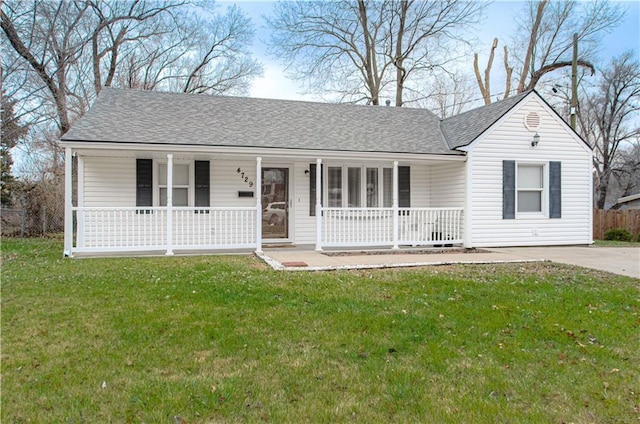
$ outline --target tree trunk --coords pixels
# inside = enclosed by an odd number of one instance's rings
[[[358,0],[359,16],[360,23],[362,27],[366,50],[365,57],[366,57],[364,67],[366,83],[369,90],[371,104],[375,105],[379,105],[379,88],[376,82],[376,79],[374,73],[378,70],[374,67],[375,45],[372,41],[370,32],[368,26],[367,10],[363,0]]]
[[[598,195],[597,199],[596,204],[597,209],[604,209],[605,207],[606,200],[608,188],[608,175],[603,174],[600,178],[599,181]]]
[[[491,104],[490,76],[493,60],[494,60],[495,50],[498,44],[498,39],[494,38],[490,53],[489,59],[486,67],[484,73],[484,84],[481,76],[478,64],[478,55],[476,52],[474,55],[474,71],[478,85],[484,100],[486,106],[487,105]]]
[[[511,86],[511,80],[513,71],[513,67],[510,67],[508,63],[508,51],[507,46],[504,46],[504,65],[506,73],[506,83],[505,90],[503,98],[505,100],[510,96]]]
[[[397,34],[396,51],[394,63],[396,70],[396,107],[403,107],[403,91],[406,74],[406,70],[403,65],[404,60],[403,51],[403,41],[405,29],[406,17],[409,5],[407,0],[403,0],[400,5],[401,9],[400,14],[399,26]]]
[[[534,50],[537,40],[537,33],[544,13],[544,9],[548,0],[543,0],[538,3],[536,16],[531,32],[529,42],[521,75],[519,85],[518,83],[517,93],[519,94],[523,92],[525,88],[525,83],[527,78],[529,74],[529,69],[531,62]]]

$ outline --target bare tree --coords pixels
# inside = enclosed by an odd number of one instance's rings
[[[613,179],[609,183],[607,198],[608,203],[614,204],[612,208],[617,209],[622,205],[616,203],[618,198],[640,193],[640,135],[635,140],[631,142],[631,146],[620,150],[614,161],[612,172]]]
[[[461,72],[457,72],[451,73],[441,72],[428,80],[425,85],[429,85],[422,90],[426,94],[425,98],[420,100],[416,103],[419,107],[428,109],[432,111],[442,119],[457,115],[474,102],[473,85],[471,77]]]
[[[103,86],[111,87],[119,64],[119,55],[123,46],[156,37],[161,37],[172,30],[163,24],[162,15],[172,15],[187,2],[178,2],[161,4],[156,2],[137,1],[101,2],[93,0],[87,0],[97,21],[93,26],[93,30],[90,35],[93,78],[95,94],[99,93]],[[102,65],[104,60],[107,66]]]
[[[461,28],[467,28],[471,25],[476,23],[484,6],[482,2],[452,1],[445,2],[435,1],[401,0],[385,3],[388,9],[384,15],[389,21],[389,27],[384,36],[389,39],[387,54],[388,58],[393,64],[396,69],[396,106],[402,106],[404,102],[404,96],[406,85],[411,76],[418,78],[424,77],[423,71],[443,70],[450,63],[457,59],[456,55],[451,53],[459,49],[448,49],[448,41],[464,41],[457,31]]]
[[[521,65],[517,89],[518,93],[535,88],[542,77],[548,73],[557,69],[571,66],[571,56],[573,45],[573,34],[577,34],[580,55],[577,65],[590,69],[592,73],[596,71],[591,61],[598,47],[600,37],[614,28],[624,16],[623,6],[604,0],[596,0],[588,2],[581,2],[574,0],[561,1],[531,0],[523,14],[524,18],[518,22],[519,28],[514,40],[514,46],[528,46],[523,56],[514,56],[516,63]],[[514,52],[523,51],[513,48]]]
[[[596,175],[596,206],[601,209],[605,207],[608,192],[611,181],[620,152],[640,135],[640,62],[634,60],[631,51],[611,60],[609,67],[603,70],[600,81],[594,91],[584,93],[578,112],[579,127],[582,137],[590,143],[594,150],[594,164]]]
[[[11,192],[13,187],[14,179],[12,168],[13,162],[11,149],[15,147],[19,141],[25,137],[29,130],[29,126],[21,124],[19,119],[16,118],[13,110],[15,102],[2,93],[0,101],[1,101],[0,116],[1,114],[1,128],[0,132],[1,136],[0,145],[0,203],[4,206],[6,205],[11,206],[13,202]]]
[[[415,92],[414,101],[421,97],[416,84],[425,74],[441,68],[454,57],[446,53],[447,40],[462,40],[456,31],[474,23],[484,4],[478,2],[446,1],[427,2],[414,0],[386,0],[382,1],[360,0],[353,2],[344,0],[333,2],[284,2],[276,4],[274,15],[267,21],[273,31],[271,52],[283,60],[291,77],[306,82],[309,91],[319,93],[333,92],[340,95],[341,100],[356,102],[361,101],[376,105],[380,103],[381,96],[395,92],[396,107],[406,103],[405,93]]]
[[[36,0],[32,2],[5,1],[0,10],[5,91],[15,102],[16,117],[30,124],[33,130],[27,140],[21,143],[24,150],[38,158],[48,151],[55,168],[60,158],[56,140],[69,130],[72,123],[83,114],[103,86],[119,86],[210,94],[246,92],[253,77],[260,75],[261,67],[252,57],[247,49],[254,35],[251,23],[235,6],[221,14],[212,2],[192,2],[188,0],[108,0]],[[51,143],[46,149],[43,143]]]
[[[89,3],[69,2],[52,3],[45,1],[37,1],[29,4],[20,2],[5,5],[12,16],[6,14],[4,8],[0,10],[1,26],[10,44],[18,55],[23,58],[48,90],[55,108],[58,127],[61,135],[69,130],[71,123],[68,99],[68,80],[71,65],[80,58],[87,38],[82,36],[82,23],[88,14]]]
[[[309,2],[301,1],[276,3],[272,17],[267,18],[267,23],[272,29],[271,52],[281,58],[286,64],[286,71],[290,77],[306,82],[308,90],[315,93],[332,92],[340,94],[341,99],[355,102],[362,101],[375,105],[379,104],[380,93],[384,87],[389,66],[385,61],[382,48],[378,44],[383,23],[381,4],[362,0],[357,2],[338,1],[332,2]]]
[[[620,5],[611,3],[605,0],[595,0],[591,2],[540,0],[530,0],[518,21],[518,30],[514,37],[512,50],[515,54],[512,58],[519,68],[516,92],[521,93],[534,88],[544,76],[555,70],[570,67],[572,63],[570,59],[573,46],[573,33],[578,35],[580,57],[577,62],[579,66],[595,74],[595,68],[591,61],[597,51],[600,37],[616,26],[624,16],[624,8]],[[474,54],[474,69],[478,86],[486,105],[491,103],[490,75],[498,39],[494,40],[483,79],[478,64],[478,53]],[[508,98],[511,94],[511,83],[514,67],[509,64],[508,50],[504,46],[505,89],[503,98]]]

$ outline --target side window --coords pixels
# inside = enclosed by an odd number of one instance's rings
[[[548,210],[548,218],[554,219],[561,218],[561,205],[562,201],[561,184],[561,162],[553,161],[543,164],[519,163],[512,160],[504,160],[503,165],[503,219],[516,219],[516,212],[524,217],[535,215],[544,216]]]
[[[173,206],[179,207],[189,206],[189,185],[190,181],[189,174],[189,164],[173,164]],[[158,191],[159,206],[167,206],[167,163],[163,164],[160,164],[158,168]]]
[[[543,212],[542,206],[543,202],[544,180],[543,173],[544,165],[528,165],[518,164],[517,171],[517,209],[518,213],[529,212]]]

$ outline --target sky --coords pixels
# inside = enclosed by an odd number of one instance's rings
[[[218,2],[223,7],[234,4],[241,8],[253,21],[256,27],[256,36],[253,46],[253,52],[255,56],[264,66],[264,73],[262,77],[255,80],[249,95],[255,97],[298,100],[320,100],[312,95],[304,95],[302,86],[284,76],[284,66],[275,59],[267,55],[266,47],[270,34],[263,17],[271,12],[274,2],[270,1],[238,0]],[[480,68],[484,68],[493,38],[498,37],[501,45],[508,41],[515,30],[515,23],[513,17],[522,12],[524,1],[497,1],[490,4],[485,11],[485,18],[476,36],[479,42],[478,48]],[[640,1],[619,1],[628,9],[625,19],[614,31],[603,38],[601,60],[607,61],[611,58],[620,54],[627,50],[634,50],[636,58],[640,58]],[[472,74],[472,56],[469,56],[469,73]],[[499,68],[495,59],[494,66],[497,72]],[[497,87],[494,82],[492,77],[492,86]]]

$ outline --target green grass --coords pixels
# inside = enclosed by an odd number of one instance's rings
[[[598,247],[640,247],[640,243],[632,241],[631,242],[611,240],[594,240],[594,245]]]
[[[640,420],[640,282],[631,278],[550,263],[473,266],[447,266],[416,269],[313,273],[271,271],[253,257],[223,256],[117,259],[61,259],[61,240],[3,240],[2,254],[2,422],[138,422],[173,423],[176,415],[188,422],[449,422],[456,423],[519,422],[631,423]]]

